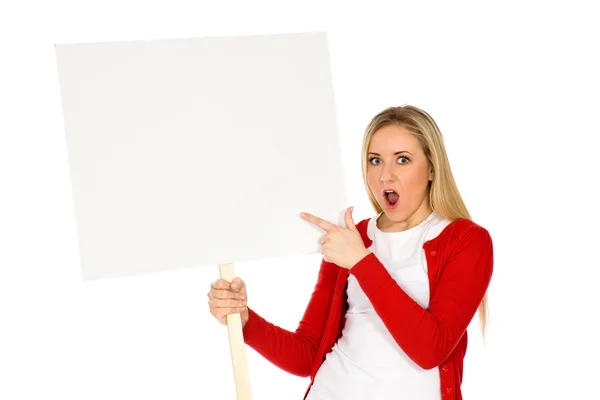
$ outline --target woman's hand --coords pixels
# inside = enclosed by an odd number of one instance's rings
[[[333,263],[343,268],[350,269],[357,263],[370,253],[365,247],[364,243],[352,218],[353,207],[349,207],[345,213],[345,222],[346,228],[333,224],[322,219],[307,213],[300,213],[301,217],[311,223],[327,232],[320,240],[321,250],[325,261]]]
[[[226,315],[240,313],[241,315],[242,327],[244,327],[249,317],[247,305],[247,296],[246,287],[244,281],[236,277],[231,283],[223,279],[219,279],[212,283],[209,291],[207,295],[209,299],[209,306],[210,312],[221,324],[226,325],[227,320]]]

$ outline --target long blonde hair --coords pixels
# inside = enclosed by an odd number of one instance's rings
[[[362,148],[362,172],[364,184],[370,201],[377,214],[383,211],[370,189],[367,182],[367,155],[373,135],[380,129],[389,125],[400,125],[406,127],[418,140],[433,170],[434,176],[429,188],[429,200],[431,208],[438,214],[451,220],[462,218],[471,220],[471,217],[457,187],[449,162],[442,135],[434,119],[426,112],[416,107],[409,105],[390,107],[382,111],[373,118],[368,125],[364,136]],[[479,306],[479,314],[482,336],[484,340],[487,323],[488,307],[488,297],[486,292]]]

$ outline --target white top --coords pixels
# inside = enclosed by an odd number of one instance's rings
[[[424,370],[416,364],[406,355],[395,341],[375,311],[353,275],[349,275],[347,292],[349,308],[346,315],[346,320],[342,335],[327,356],[319,370],[307,398],[309,400],[351,400],[382,399],[441,400],[439,372],[437,367],[429,370]],[[424,242],[433,239],[451,222],[434,212],[427,219],[417,226],[402,232],[381,232],[375,223],[382,213],[368,222],[367,235],[373,242],[369,248],[378,258],[406,293],[425,309],[429,305],[429,284],[427,272],[427,264],[423,247]]]

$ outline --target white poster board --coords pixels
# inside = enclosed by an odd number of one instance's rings
[[[219,265],[222,278],[233,279],[233,263],[319,252],[318,240],[323,233],[299,217],[302,210],[340,224],[347,207],[326,34],[310,33],[215,38],[67,44],[57,44],[56,51],[80,254],[84,280],[110,278],[182,268]],[[229,335],[238,399],[251,399],[239,313],[228,317]]]
[[[320,232],[298,216],[303,210],[341,224],[346,201],[326,33],[308,33],[214,38],[56,45],[56,50],[83,276],[85,280],[115,277],[173,269],[317,252]]]

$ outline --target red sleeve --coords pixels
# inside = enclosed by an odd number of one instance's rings
[[[372,252],[349,270],[356,278],[362,289],[397,343],[414,362],[425,369],[431,369],[441,364],[451,353],[466,330],[477,310],[490,282],[493,268],[493,249],[491,237],[484,228],[474,224],[455,244],[448,261],[444,266],[427,310],[424,309],[407,294],[401,288]]]
[[[253,310],[249,308],[249,318],[243,330],[245,343],[255,350],[274,365],[289,373],[303,377],[309,377],[311,369],[325,325],[339,270],[337,265],[322,261],[318,276],[317,282],[303,317],[295,332],[288,331],[265,320]]]

